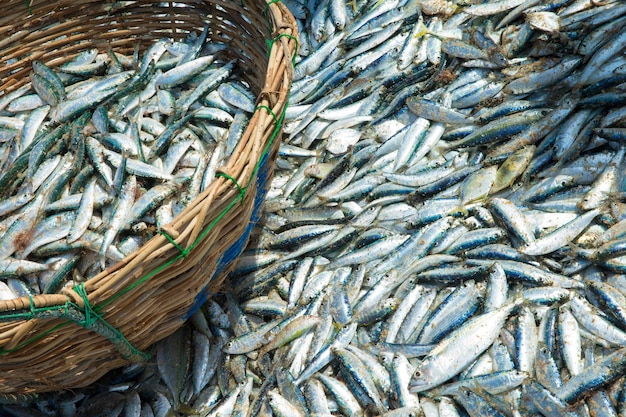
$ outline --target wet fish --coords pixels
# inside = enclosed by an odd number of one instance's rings
[[[624,7],[620,2],[505,0],[493,2],[401,1],[285,1],[299,21],[300,44],[282,148],[260,222],[253,230],[250,245],[228,280],[232,293],[216,295],[190,325],[194,368],[180,386],[172,374],[147,363],[140,372],[127,367],[117,374],[129,386],[123,412],[136,414],[138,394],[142,413],[182,415],[369,415],[542,415],[601,415],[624,409],[624,345],[623,277],[626,266],[622,129],[626,120],[623,97]],[[135,153],[100,154],[90,139],[85,140],[87,159],[94,170],[71,194],[82,193],[94,176],[101,189],[114,194],[117,166],[155,163],[155,172],[167,171],[158,188],[142,186],[138,193],[172,204],[159,190],[184,188],[196,173],[171,162],[199,160],[198,150],[229,132],[202,125],[231,109],[241,121],[251,106],[238,81],[228,80],[201,98],[202,109],[161,92],[150,105],[171,116],[186,113],[194,135],[154,124],[141,130]],[[33,154],[0,176],[0,193],[17,196],[3,207],[0,232],[10,235],[26,224],[20,213],[37,202],[37,189],[55,189],[62,173],[47,156],[63,133],[47,127],[47,137],[33,137]],[[193,82],[212,89],[220,51],[207,52],[215,61],[198,57],[197,40],[156,45],[129,83],[148,95],[150,83],[179,65],[208,64]],[[19,117],[0,97],[0,134],[8,138],[29,138],[40,117]],[[42,104],[62,100],[59,87],[40,82]],[[54,261],[30,266],[43,269],[46,278],[70,260],[57,253]],[[132,138],[131,123],[110,114],[111,129]],[[42,167],[34,188],[20,183],[20,172]],[[150,218],[148,211],[126,223],[121,233]],[[78,210],[82,197],[66,210],[57,202],[49,211]],[[132,114],[143,107],[130,102],[117,105]],[[86,390],[77,407],[99,397]],[[151,140],[166,145],[160,152],[150,151]],[[19,285],[7,286],[6,297],[13,297]],[[6,264],[6,280],[13,278],[10,262]],[[92,236],[89,228],[73,245]],[[21,245],[8,245],[10,251],[21,253]],[[94,54],[87,65],[102,65]],[[107,126],[96,108],[98,126]],[[14,407],[0,408],[16,416]]]

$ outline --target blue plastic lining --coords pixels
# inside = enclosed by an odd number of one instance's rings
[[[250,234],[252,230],[258,222],[261,216],[261,207],[263,203],[269,187],[268,174],[269,176],[269,166],[268,162],[269,153],[265,153],[262,158],[257,172],[256,185],[256,194],[254,198],[253,207],[250,219],[243,233],[222,255],[218,260],[216,271],[208,282],[195,298],[193,303],[188,312],[183,318],[185,320],[192,316],[208,299],[212,294],[208,289],[209,283],[222,272],[241,254],[248,240]]]

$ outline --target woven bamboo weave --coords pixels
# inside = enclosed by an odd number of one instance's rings
[[[130,54],[138,47],[143,52],[153,41],[166,37],[180,40],[192,32],[199,34],[208,24],[208,40],[228,43],[231,56],[238,60],[242,75],[257,96],[257,108],[237,148],[214,182],[166,228],[165,233],[156,235],[139,250],[85,283],[60,293],[0,301],[0,394],[17,395],[86,386],[113,369],[133,361],[147,360],[150,346],[175,331],[200,304],[219,290],[231,262],[244,248],[251,223],[258,218],[261,202],[271,179],[280,137],[280,123],[286,107],[293,71],[292,62],[297,46],[296,22],[281,2],[260,0],[199,0],[170,2],[77,0],[3,0],[0,4],[0,98],[28,82],[33,60],[37,59],[52,67],[61,65],[89,47]]]

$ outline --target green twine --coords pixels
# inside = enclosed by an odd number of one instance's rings
[[[265,17],[268,27],[269,34],[270,33],[272,33],[273,26],[268,13],[271,4],[278,3],[282,1],[280,0],[271,0],[267,2],[263,11],[263,16]]]
[[[28,296],[29,298],[29,310],[34,316],[35,307],[34,300],[33,296],[29,294]]]
[[[283,33],[276,36],[273,40],[265,39],[267,47],[267,56],[269,56],[274,43],[282,37],[286,37],[295,41],[295,49],[294,53],[292,57],[292,64],[295,68],[296,63],[295,62],[298,53],[299,47],[299,43],[297,38],[292,35]],[[269,6],[272,4],[281,2],[281,0],[271,0],[266,3],[263,13],[267,21],[270,33],[272,29],[272,25],[269,18],[268,14]]]
[[[96,312],[89,302],[88,296],[83,282],[74,287],[74,291],[80,296],[83,301],[84,320],[76,322],[83,327],[95,331],[112,342],[123,356],[128,359],[136,361],[145,361],[149,359],[151,355],[141,351],[133,346],[118,329],[114,327],[104,319],[101,315]]]
[[[267,14],[270,6],[272,4],[281,2],[281,0],[269,0],[271,1],[267,2],[263,12],[263,13],[267,18]],[[270,26],[271,28],[271,23]]]
[[[278,41],[281,37],[286,37],[294,41],[295,43],[295,48],[294,53],[292,57],[292,64],[295,68],[296,63],[295,62],[298,52],[299,45],[298,40],[297,38],[292,35],[283,33],[276,36],[273,40],[265,39],[268,49],[267,56],[269,56],[271,52],[271,48],[273,47],[274,43]]]
[[[71,323],[75,323],[82,327],[97,333],[109,340],[116,348],[124,358],[135,361],[146,361],[151,355],[143,352],[134,347],[124,336],[120,331],[109,323],[99,314],[95,310],[90,304],[86,290],[83,283],[75,285],[73,289],[83,301],[84,306],[82,308],[76,304],[70,301],[66,301],[62,306],[36,308],[33,297],[29,295],[29,311],[24,313],[15,313],[1,316],[3,320],[14,320],[19,319],[30,320],[34,318],[47,319],[56,318],[68,320],[56,326],[49,330],[22,343],[11,349],[4,349],[0,350],[0,355],[6,354],[19,350],[25,346],[43,338],[61,328]]]
[[[278,120],[275,114],[270,107],[264,105],[260,105],[255,108],[255,112],[260,109],[264,109],[272,116],[275,123],[278,123]]]
[[[223,172],[219,172],[217,173],[216,173],[215,177],[223,177],[230,180],[237,188],[240,194],[240,198],[242,205],[244,200],[246,189],[242,188],[238,183],[235,178],[234,178],[228,174]]]
[[[83,322],[79,324],[83,327],[87,328],[92,327],[95,322],[97,318],[101,318],[93,309],[89,301],[87,293],[83,283],[80,283],[74,286],[74,291],[80,296],[83,301],[84,307],[83,309],[85,318]]]
[[[84,284],[78,284],[73,288],[83,301],[84,307],[82,308],[70,301],[66,301],[63,305],[50,307],[36,308],[33,297],[29,296],[29,311],[21,313],[0,314],[0,321],[29,320],[35,318],[47,319],[52,318],[63,318],[67,321],[25,341],[11,349],[0,349],[0,356],[16,351],[47,336],[70,323],[74,323],[98,333],[113,343],[123,357],[136,361],[144,361],[150,358],[150,354],[141,351],[134,347],[117,328],[114,327],[98,312],[104,307],[150,279],[181,259],[186,259],[188,254],[200,243],[213,228],[230,210],[239,200],[243,201],[248,187],[257,174],[263,161],[277,136],[284,119],[288,103],[288,99],[279,117],[274,113],[270,107],[263,105],[255,107],[255,111],[265,109],[272,117],[275,123],[274,129],[262,153],[253,170],[248,186],[242,188],[235,179],[226,173],[215,174],[231,180],[240,193],[224,209],[202,232],[194,242],[186,249],[177,244],[173,238],[161,230],[160,233],[175,247],[179,250],[179,255],[150,272],[136,282],[121,290],[95,307],[90,304]],[[287,34],[280,34],[272,41],[267,43],[270,49],[280,37],[288,37],[296,42],[296,52],[293,58],[297,55],[298,41],[294,36]],[[282,1],[280,0],[270,0],[266,5],[267,12],[269,5]]]
[[[23,0],[24,3],[30,15],[33,15],[33,12],[31,6],[32,1],[30,2],[27,0]]]
[[[174,246],[177,248],[185,260],[186,260],[187,257],[189,253],[189,250],[187,249],[182,248],[171,236],[161,229],[160,228],[159,233],[162,235]]]

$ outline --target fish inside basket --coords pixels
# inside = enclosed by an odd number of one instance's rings
[[[226,272],[245,246],[272,177],[293,70],[292,61],[298,43],[294,18],[280,2],[236,2],[217,0],[170,2],[33,1],[7,0],[0,7],[0,395],[13,396],[85,386],[112,369],[133,361],[149,361],[151,345],[175,331],[202,303],[219,290]]]

